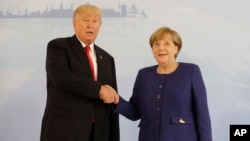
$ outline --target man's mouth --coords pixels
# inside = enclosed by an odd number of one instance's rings
[[[94,33],[90,31],[88,32],[86,33],[88,34],[92,34]]]

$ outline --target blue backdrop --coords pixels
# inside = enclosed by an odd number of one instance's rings
[[[96,5],[102,8],[105,12],[103,23],[99,36],[96,43],[109,52],[115,57],[118,80],[118,87],[120,95],[127,99],[131,96],[133,85],[138,69],[147,66],[156,64],[151,52],[148,39],[152,32],[157,28],[161,26],[168,26],[179,32],[183,39],[183,47],[177,61],[197,63],[196,64],[200,65],[207,88],[208,94],[208,100],[212,123],[214,141],[229,141],[229,124],[249,124],[250,114],[250,74],[250,59],[249,55],[250,49],[250,11],[249,7],[250,3],[248,0],[206,0],[202,1],[194,0],[108,0],[90,0],[86,1],[74,0],[0,0],[0,141],[39,141],[41,122],[46,100],[46,81],[45,66],[46,46],[49,40],[59,37],[69,36],[73,36],[73,31],[71,19],[71,13],[79,4],[88,2]],[[136,141],[138,137],[138,121],[132,122],[121,116],[121,141]]]

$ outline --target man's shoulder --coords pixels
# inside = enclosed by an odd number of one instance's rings
[[[73,39],[73,37],[57,37],[59,38],[55,38],[49,41],[50,42],[62,42],[69,41]]]
[[[58,46],[63,47],[76,46],[80,46],[80,42],[73,36],[69,37],[61,37],[55,38],[51,40],[48,42],[48,46]]]

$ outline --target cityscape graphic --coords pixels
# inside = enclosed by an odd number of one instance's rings
[[[71,2],[71,6],[68,8],[64,8],[63,2],[60,3],[60,8],[57,9],[53,8],[53,5],[47,6],[45,10],[43,11],[29,11],[29,9],[25,8],[24,13],[25,14],[21,14],[21,11],[18,9],[13,8],[9,7],[6,11],[0,10],[0,18],[71,18],[73,14],[74,10],[73,4]],[[119,3],[119,10],[117,10],[110,8],[106,9],[102,9],[103,15],[104,18],[113,17],[133,17],[131,18],[143,17],[143,18],[147,17],[147,16],[144,10],[139,10],[135,4],[131,5],[133,6],[128,7],[125,4],[121,5]]]

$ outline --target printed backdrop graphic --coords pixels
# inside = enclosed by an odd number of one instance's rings
[[[94,4],[103,9],[104,15],[102,28],[98,37],[96,43],[114,56],[117,68],[118,86],[119,94],[128,100],[131,95],[134,81],[137,73],[140,68],[156,64],[151,52],[149,44],[149,37],[154,30],[162,26],[168,26],[179,32],[183,40],[183,47],[177,61],[197,63],[200,67],[207,87],[208,97],[208,102],[211,116],[214,141],[225,141],[229,140],[229,124],[250,124],[250,74],[250,59],[249,55],[250,51],[250,23],[249,8],[250,2],[247,0],[207,0],[203,1],[193,0],[117,0],[35,0],[0,0],[0,141],[39,141],[41,122],[46,100],[46,78],[45,65],[46,49],[48,41],[54,38],[74,35],[71,16],[73,11],[79,4],[88,3]],[[136,141],[138,138],[138,121],[133,122],[121,116],[121,141]]]

